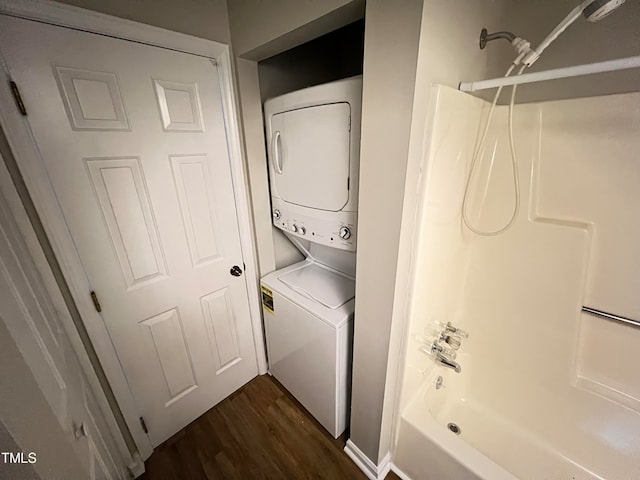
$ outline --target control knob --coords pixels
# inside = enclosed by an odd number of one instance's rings
[[[281,214],[279,210],[277,209],[276,208],[273,212],[273,217],[275,220],[279,220],[281,218]]]
[[[306,228],[303,226],[299,226],[298,229],[298,233],[301,235],[305,235],[306,233]]]
[[[342,226],[339,230],[339,235],[342,239],[346,240],[350,238],[351,236],[351,230],[346,226]]]
[[[290,229],[293,233],[297,233],[298,232],[298,228],[297,225],[293,224],[292,224],[290,228]]]

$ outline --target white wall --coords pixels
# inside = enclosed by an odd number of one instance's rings
[[[270,198],[267,176],[267,164],[264,135],[264,128],[257,62],[236,57],[236,70],[238,82],[238,95],[240,104],[241,122],[249,184],[260,276],[275,270],[276,266],[275,259],[274,240],[272,234]]]
[[[377,463],[379,459],[380,432],[386,373],[399,237],[415,78],[422,5],[422,0],[408,0],[396,3],[379,0],[367,2],[365,21],[365,43],[361,140],[356,295],[350,439],[368,458]]]
[[[60,2],[135,21],[227,44],[231,42],[226,0],[107,0],[57,0]]]

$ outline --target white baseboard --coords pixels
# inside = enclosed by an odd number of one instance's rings
[[[133,457],[133,463],[129,464],[127,468],[129,472],[133,477],[133,478],[137,478],[141,476],[141,475],[145,473],[145,465],[137,452]]]
[[[389,452],[385,455],[378,465],[377,465],[362,452],[351,440],[347,440],[344,450],[345,452],[363,472],[370,480],[383,480],[387,475],[391,469],[391,457]]]
[[[412,480],[409,476],[396,466],[395,464],[391,463],[391,470],[402,480]]]

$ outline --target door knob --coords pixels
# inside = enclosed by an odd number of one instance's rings
[[[242,270],[239,266],[235,265],[230,269],[230,274],[237,277],[242,275]]]

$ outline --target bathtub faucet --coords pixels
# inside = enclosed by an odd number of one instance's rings
[[[444,366],[453,370],[457,373],[461,373],[461,366],[455,360],[457,356],[457,351],[461,346],[463,340],[469,337],[467,332],[453,325],[449,322],[443,323],[438,321],[434,321],[426,326],[424,330],[425,336],[417,335],[412,336],[415,340],[422,345],[418,349],[437,364]]]
[[[437,353],[434,357],[434,362],[445,367],[452,369],[457,373],[461,373],[461,367],[456,361],[452,360],[445,355],[441,353]]]
[[[431,357],[435,363],[446,367],[452,369],[457,373],[461,373],[461,366],[456,362],[454,360],[456,356],[456,352],[450,348],[444,347],[435,342],[428,346],[421,347],[421,351]]]

